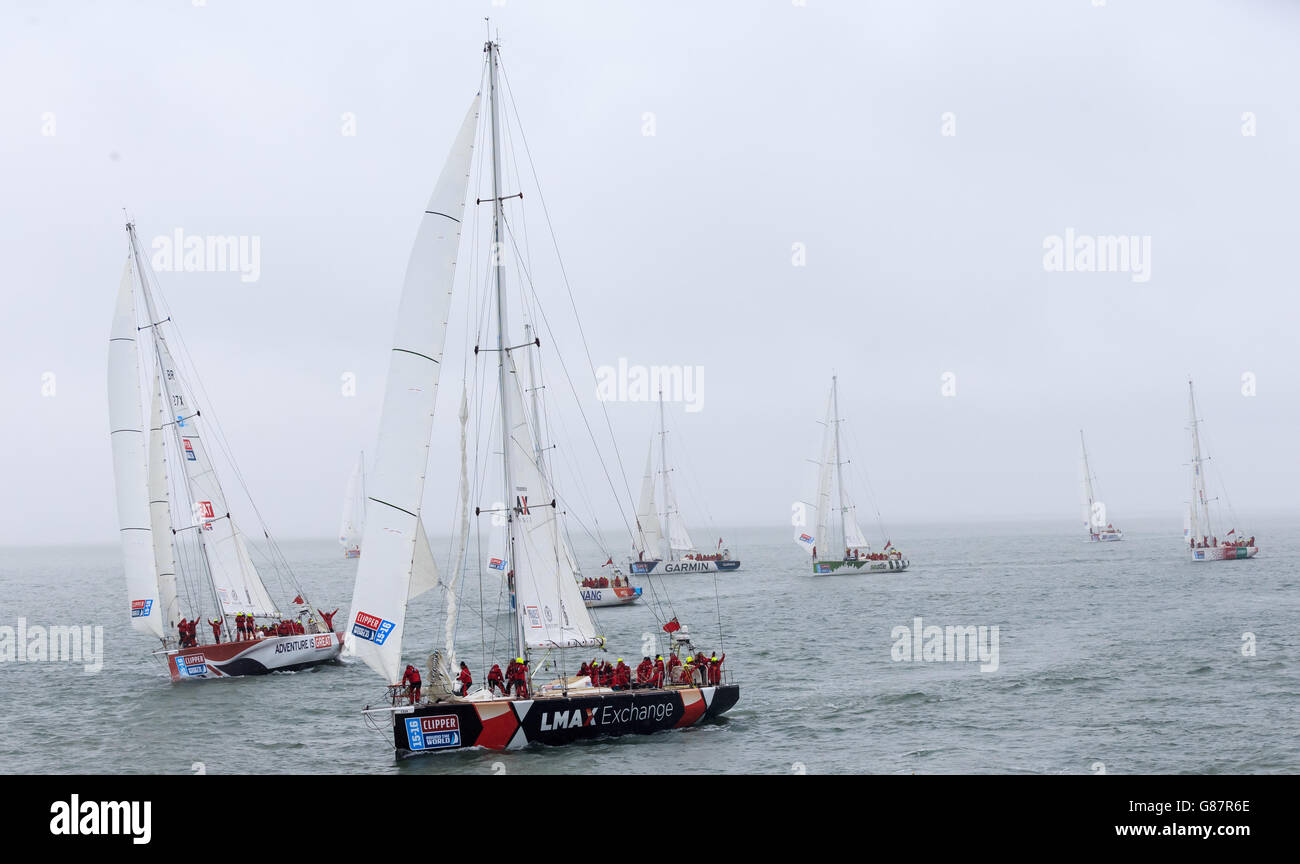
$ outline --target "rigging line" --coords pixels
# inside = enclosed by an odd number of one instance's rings
[[[565,375],[565,379],[574,395],[575,401],[578,404],[580,416],[582,417],[590,439],[596,452],[597,456],[615,499],[619,506],[619,511],[629,535],[632,535],[631,526],[627,519],[625,511],[624,511],[611,475],[606,464],[590,423],[587,419],[585,410],[582,407],[577,395],[577,389],[570,374],[562,353],[557,350],[555,354],[560,363],[561,368]],[[550,324],[549,319],[546,315],[539,302],[538,307],[541,320],[544,324],[551,339],[558,344],[558,339],[554,329]],[[518,254],[518,245],[515,241],[515,235],[510,223],[508,220],[503,219],[508,235],[515,250]],[[536,297],[534,284],[530,273],[525,270],[527,277],[527,283],[534,292],[534,297]],[[606,418],[608,423],[608,414],[606,410]],[[615,451],[617,454],[617,447],[615,443]],[[612,425],[610,431],[612,437]],[[624,481],[626,486],[626,477]],[[589,352],[587,357],[590,358]]]
[[[865,468],[855,466],[854,471],[858,473],[866,488],[871,505],[875,512],[877,524],[884,538],[887,542],[891,539],[882,517],[875,494]],[[853,424],[849,424],[849,436],[855,452],[865,452],[858,442]]]
[[[563,282],[571,304],[592,377],[593,382],[598,383],[594,364],[573,293],[559,249],[558,242],[537,174],[535,166],[518,111],[507,72],[498,55],[498,62],[507,91],[510,95],[509,101],[514,112],[524,150],[534,181],[555,251]],[[625,489],[628,502],[633,500],[625,469],[610,420],[608,410],[602,401],[602,409]],[[619,501],[620,514],[623,515],[623,502]],[[624,515],[625,526],[628,523]]]
[[[223,428],[218,419],[218,413],[207,392],[182,332],[175,321],[171,319],[171,327],[176,341],[185,357],[188,374],[182,377],[182,386],[188,379],[194,382],[194,390],[200,397],[202,403],[210,406],[208,417],[204,418],[206,425],[213,433],[213,439],[236,478],[263,531],[268,542],[275,550],[286,569],[293,584],[301,594],[301,587],[283,555],[269,533],[269,528],[255,502],[226,438]],[[150,274],[158,304],[167,310],[167,319],[172,318],[167,301],[156,279]],[[283,575],[278,566],[274,566],[282,591],[284,588]]]

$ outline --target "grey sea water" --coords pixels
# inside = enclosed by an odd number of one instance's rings
[[[663,773],[667,772],[872,773],[1252,773],[1300,771],[1300,583],[1300,533],[1291,520],[1276,519],[1255,525],[1263,550],[1256,560],[1193,565],[1182,552],[1178,525],[1131,521],[1121,544],[1091,544],[1060,523],[895,526],[914,567],[904,574],[812,577],[805,557],[780,529],[727,531],[728,543],[744,564],[737,573],[712,575],[673,576],[656,582],[705,652],[723,648],[742,700],[721,722],[673,732],[511,752],[472,751],[394,762],[388,737],[365,728],[359,709],[382,699],[382,682],[364,664],[349,662],[298,673],[173,685],[150,656],[151,644],[129,630],[117,547],[11,548],[0,550],[0,624],[103,625],[104,668],[91,675],[74,663],[0,662],[0,772],[183,773]],[[926,625],[998,626],[998,669],[983,673],[978,662],[901,662],[892,658],[892,630],[920,616]],[[346,617],[356,562],[344,560],[336,543],[324,540],[285,543],[283,549],[315,603]],[[475,579],[460,620],[458,646],[482,681],[481,647],[505,626],[494,583],[482,586],[489,613],[481,616]],[[636,663],[644,635],[658,627],[648,608],[597,610],[612,653]],[[442,637],[437,591],[417,599],[408,618],[408,660],[420,665]],[[1243,634],[1253,634],[1255,656],[1242,656]],[[593,571],[604,557],[586,549]]]

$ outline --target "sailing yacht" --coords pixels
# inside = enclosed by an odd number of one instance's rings
[[[565,667],[604,649],[604,641],[581,596],[574,557],[562,526],[551,474],[540,446],[542,426],[526,409],[518,363],[533,362],[541,340],[511,337],[506,297],[506,234],[515,227],[505,221],[502,188],[498,43],[484,44],[489,111],[491,196],[480,201],[492,206],[490,276],[496,345],[472,348],[475,361],[494,364],[495,393],[482,399],[494,422],[499,416],[500,437],[475,444],[500,463],[500,504],[471,507],[468,462],[468,399],[462,388],[460,412],[460,538],[454,543],[453,572],[440,580],[422,517],[424,483],[467,192],[479,124],[480,93],[473,98],[421,219],[403,284],[368,497],[366,520],[345,648],[376,671],[388,686],[388,706],[363,710],[366,722],[386,735],[398,758],[477,746],[498,749],[536,743],[557,745],[585,739],[681,728],[724,713],[739,701],[739,686],[726,682],[720,665],[701,683],[687,677],[653,686],[622,689],[593,685],[591,676],[566,674]],[[460,575],[471,513],[501,521],[486,572],[503,574],[516,603],[502,637],[522,666],[514,696],[506,697],[491,689],[452,688]],[[422,699],[404,688],[403,646],[408,643],[408,602],[439,583],[446,601],[445,647],[430,654]],[[662,628],[677,645],[687,645],[675,617]]]
[[[833,376],[823,429],[823,440],[818,466],[815,502],[800,502],[800,513],[806,517],[797,520],[794,541],[811,556],[814,575],[855,572],[900,572],[908,568],[909,562],[888,538],[879,552],[873,551],[857,522],[855,506],[850,502],[842,470],[847,462],[841,458],[840,423],[837,376]],[[831,517],[836,511],[839,515],[839,535],[831,535]],[[833,505],[831,499],[832,483],[838,488],[838,505]],[[843,548],[843,556],[827,554]]]
[[[348,559],[360,558],[360,543],[365,510],[364,483],[364,451],[359,456],[349,480],[345,496],[343,513],[340,530],[339,541],[344,548],[344,557]]]
[[[127,223],[129,250],[120,284],[109,343],[108,392],[118,514],[132,629],[160,640],[162,648],[153,654],[164,663],[171,680],[205,679],[300,669],[338,658],[344,637],[323,626],[281,555],[275,566],[295,593],[288,617],[271,597],[249,553],[244,536],[230,510],[209,446],[225,447],[210,412],[202,414],[174,358],[167,333],[175,327],[170,317],[160,317],[133,223]],[[259,636],[253,628],[260,622],[303,632],[285,636]],[[137,320],[136,288],[144,300],[144,324]],[[142,412],[142,394],[152,396],[147,420]],[[174,520],[174,514],[189,513],[190,521]],[[181,626],[196,625],[183,639]],[[142,346],[147,357],[142,368]]]
[[[1103,502],[1095,499],[1094,480],[1090,467],[1082,430],[1080,430],[1084,494],[1086,503],[1085,518],[1085,525],[1088,529],[1090,542],[1109,542],[1123,540],[1123,533],[1109,522],[1106,515],[1106,508]]]
[[[1193,562],[1247,559],[1256,556],[1260,552],[1253,536],[1245,537],[1236,531],[1235,526],[1222,538],[1218,537],[1212,528],[1210,506],[1211,499],[1207,496],[1205,477],[1205,461],[1201,453],[1199,426],[1195,403],[1193,384],[1189,379],[1189,413],[1192,450],[1191,473],[1192,484],[1191,497],[1185,516],[1184,536]]]
[[[654,441],[650,445],[636,515],[639,528],[634,540],[633,556],[627,563],[632,574],[642,575],[654,573],[659,574],[699,573],[739,570],[741,561],[732,558],[729,549],[724,549],[721,537],[714,551],[706,552],[696,549],[678,506],[668,460],[663,394],[659,393],[659,471],[654,470]],[[663,510],[659,511],[656,505],[656,485],[662,490]]]

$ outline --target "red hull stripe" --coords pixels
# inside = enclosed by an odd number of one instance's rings
[[[680,728],[692,725],[700,719],[708,708],[699,688],[679,691],[683,704],[683,717],[675,724],[675,728]]]

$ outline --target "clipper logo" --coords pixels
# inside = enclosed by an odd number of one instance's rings
[[[196,461],[196,456],[190,439],[182,439],[186,461]]]
[[[826,563],[818,563],[815,567],[815,572],[819,574],[828,574],[832,572],[830,564]]]
[[[201,653],[182,656],[177,656],[175,659],[177,670],[182,676],[191,677],[201,676],[206,674],[206,667],[205,656]]]
[[[643,575],[651,572],[657,562],[631,562],[631,573],[636,574]]]
[[[461,741],[458,716],[454,715],[439,715],[405,719],[410,749],[414,751],[460,746]]]
[[[499,570],[503,570],[505,566],[504,559],[494,557],[490,559],[489,566],[492,569]]]
[[[812,536],[806,533],[802,533],[799,537],[799,541],[807,544],[811,544],[813,540]]]
[[[144,617],[148,617],[151,613],[153,599],[146,599],[144,600],[135,600],[131,601],[131,618]]]
[[[363,612],[358,612],[355,619],[352,630],[353,635],[382,646],[395,626],[392,622]]]

